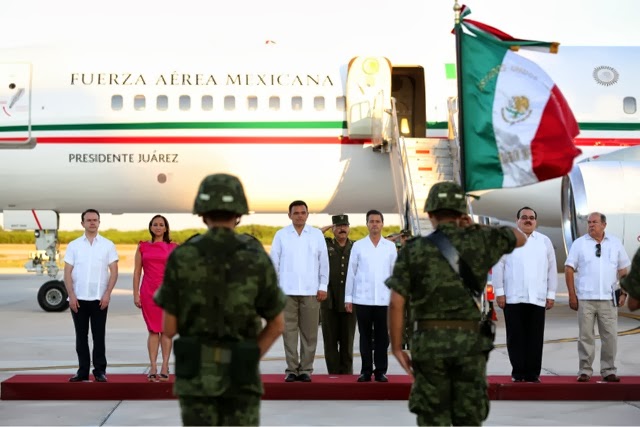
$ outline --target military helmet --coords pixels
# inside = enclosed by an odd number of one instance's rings
[[[431,187],[425,205],[424,212],[431,212],[443,209],[451,210],[463,214],[467,214],[467,205],[464,192],[459,184],[449,181],[443,181],[435,184]]]
[[[193,214],[202,214],[211,211],[225,211],[243,215],[248,214],[248,204],[242,184],[238,178],[234,176],[220,173],[211,175],[204,178],[199,187],[194,204]]]

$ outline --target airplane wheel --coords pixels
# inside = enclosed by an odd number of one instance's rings
[[[39,290],[37,298],[40,306],[44,311],[53,312],[58,312],[66,310],[69,306],[67,299],[68,295],[64,284],[65,283],[59,280],[53,280],[43,284]]]

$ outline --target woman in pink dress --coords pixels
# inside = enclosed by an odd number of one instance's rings
[[[134,303],[137,307],[142,309],[142,314],[149,332],[147,344],[151,367],[147,377],[149,381],[167,381],[169,377],[169,362],[172,344],[172,340],[163,333],[163,310],[153,302],[153,296],[162,283],[166,264],[169,254],[177,247],[176,243],[171,242],[169,223],[163,215],[155,215],[149,223],[150,241],[140,241],[135,256],[135,265],[133,279],[133,287]],[[162,351],[162,365],[159,374],[157,368],[157,358],[160,347]],[[142,285],[139,284],[142,274]]]

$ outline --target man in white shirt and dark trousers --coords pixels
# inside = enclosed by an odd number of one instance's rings
[[[615,301],[615,293],[619,279],[626,276],[631,262],[620,240],[609,234],[605,234],[606,216],[598,212],[593,212],[588,217],[588,233],[574,241],[570,249],[565,265],[565,277],[569,294],[569,304],[571,309],[578,311],[579,331],[578,345],[579,365],[578,382],[589,382],[593,373],[592,365],[595,355],[595,345],[594,328],[596,319],[601,340],[600,373],[605,382],[619,382],[615,360],[617,349],[617,321],[618,317],[617,306],[625,303],[626,295],[622,293],[618,301]]]
[[[382,213],[376,210],[370,210],[366,215],[367,225],[369,235],[359,240],[353,244],[348,269],[345,296],[345,307],[348,313],[355,310],[360,338],[359,343],[362,362],[361,373],[357,382],[370,382],[373,373],[375,381],[382,382],[388,382],[386,375],[388,364],[388,351],[389,341],[387,315],[390,298],[390,290],[385,284],[385,280],[391,276],[397,255],[396,247],[394,243],[382,237],[381,233],[384,225]]]
[[[305,224],[309,213],[305,201],[298,200],[290,203],[288,216],[292,220],[292,224],[276,232],[271,246],[270,255],[279,279],[279,285],[287,296],[287,302],[284,310],[285,328],[283,336],[286,362],[287,364],[285,382],[301,381],[310,382],[316,350],[319,322],[320,302],[327,298],[329,269],[328,252],[323,233],[318,229]],[[298,341],[300,335],[300,352],[298,352]]]
[[[553,308],[557,286],[557,268],[554,248],[549,238],[535,230],[537,223],[537,213],[529,207],[523,207],[517,213],[517,227],[528,237],[525,245],[502,257],[492,270],[492,281],[498,306],[504,310],[507,339],[507,348],[512,368],[512,381],[517,382],[526,382],[539,383],[542,361],[545,320],[545,310]]]
[[[78,356],[79,368],[75,376],[70,378],[69,382],[89,381],[89,371],[92,359],[94,368],[93,373],[96,382],[107,382],[106,371],[107,365],[105,343],[105,333],[108,308],[111,294],[118,277],[118,257],[114,243],[98,234],[100,219],[99,211],[90,208],[81,214],[81,224],[86,231],[83,235],[68,244],[65,255],[64,280],[69,299],[69,304],[76,333],[76,351]],[[93,341],[93,352],[90,358],[88,335],[90,324]]]

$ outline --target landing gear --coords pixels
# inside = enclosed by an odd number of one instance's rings
[[[69,306],[67,299],[68,295],[63,281],[57,280],[51,280],[42,285],[38,292],[37,299],[40,306],[43,310],[50,312],[58,312],[66,310]]]
[[[68,309],[67,294],[63,281],[57,279],[60,270],[58,263],[60,258],[58,237],[59,217],[57,211],[47,210],[3,210],[4,230],[34,230],[36,250],[30,253],[28,262],[24,265],[27,271],[36,273],[38,275],[47,275],[51,278],[40,289],[37,296],[38,302],[42,309],[46,311],[62,311]]]
[[[43,284],[38,293],[38,302],[41,308],[46,311],[63,311],[68,308],[67,293],[63,280],[55,280],[58,274],[59,270],[57,262],[60,257],[58,247],[57,230],[35,230],[34,234],[36,239],[36,252],[31,255],[30,259],[25,266],[28,271],[35,272],[40,275],[47,274],[52,280]]]

